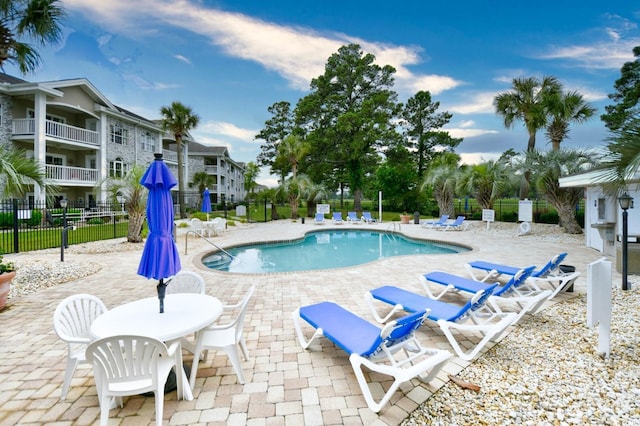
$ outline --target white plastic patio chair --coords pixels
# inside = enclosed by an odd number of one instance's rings
[[[195,293],[204,294],[206,285],[204,279],[197,273],[189,271],[179,271],[175,276],[170,279],[166,288],[166,294],[185,293]]]
[[[209,232],[209,230],[200,219],[196,218],[192,218],[190,222],[192,231],[201,237],[210,237]]]
[[[82,363],[86,363],[85,352],[87,345],[91,342],[90,327],[95,319],[108,310],[100,299],[92,295],[86,294],[78,294],[66,298],[58,304],[53,316],[53,326],[54,330],[60,339],[67,343],[68,350],[66,370],[61,395],[61,400],[65,399],[75,371],[78,365]]]
[[[199,359],[202,351],[206,351],[203,359],[206,360],[209,349],[222,350],[226,352],[236,373],[240,384],[244,384],[245,381],[238,351],[238,346],[240,347],[244,360],[248,360],[248,352],[243,333],[243,325],[248,303],[256,287],[252,286],[247,292],[240,303],[233,305],[227,305],[223,307],[223,312],[238,312],[237,316],[230,322],[226,324],[213,324],[199,331],[196,336],[196,340],[192,366],[190,376],[190,385],[192,389],[195,384]]]
[[[181,347],[179,341],[173,342],[169,348],[162,342],[154,338],[143,336],[124,335],[101,338],[91,343],[88,347],[86,353],[87,359],[93,366],[101,413],[100,420],[100,426],[107,426],[112,398],[116,397],[116,402],[122,406],[122,396],[135,395],[147,392],[153,392],[155,400],[156,425],[162,426],[165,383],[172,367],[178,366],[182,367]]]

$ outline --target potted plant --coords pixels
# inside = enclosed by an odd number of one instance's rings
[[[10,292],[10,285],[12,281],[16,274],[14,264],[11,262],[3,262],[3,257],[0,253],[0,310],[4,309],[7,301],[8,296]]]
[[[410,222],[411,216],[405,211],[400,215],[401,223],[404,224],[409,224]]]

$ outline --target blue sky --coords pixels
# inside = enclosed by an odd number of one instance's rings
[[[493,159],[510,147],[519,152],[526,150],[527,134],[519,122],[511,131],[503,128],[502,119],[495,114],[491,103],[496,94],[510,89],[513,77],[554,75],[568,88],[582,93],[598,110],[597,117],[573,130],[563,147],[591,147],[603,145],[608,134],[600,119],[623,63],[633,59],[632,48],[640,43],[640,3],[618,0],[555,1],[539,0],[528,7],[509,2],[460,0],[454,3],[417,0],[400,2],[378,1],[280,1],[276,2],[209,0],[62,0],[68,15],[64,21],[64,43],[41,51],[43,65],[38,72],[22,77],[32,82],[85,77],[114,103],[151,119],[159,118],[159,108],[177,100],[191,107],[201,118],[201,124],[193,133],[200,143],[228,146],[232,159],[246,162],[255,161],[261,142],[253,138],[271,116],[266,109],[275,102],[288,101],[293,105],[308,92],[310,79],[322,75],[327,58],[344,44],[357,43],[375,55],[379,64],[391,64],[397,69],[395,88],[402,102],[419,90],[429,90],[434,100],[442,102],[440,110],[454,113],[447,128],[453,136],[465,138],[457,149],[467,163]],[[537,136],[537,148],[549,149],[542,131]],[[273,186],[276,181],[263,172],[259,182]],[[7,66],[5,72],[20,76],[15,67]]]

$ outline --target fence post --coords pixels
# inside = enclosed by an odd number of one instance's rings
[[[111,213],[112,217],[113,229],[113,236],[114,240],[117,236],[117,233],[116,218],[115,214],[112,209]]]
[[[14,198],[13,201],[13,223],[14,249],[14,253],[18,253],[20,248],[19,245],[19,232],[18,209],[18,199]]]

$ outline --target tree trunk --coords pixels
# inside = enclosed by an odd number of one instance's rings
[[[362,213],[362,207],[361,203],[362,197],[362,190],[357,188],[354,192],[354,209],[358,214]]]
[[[133,214],[129,213],[129,223],[128,228],[127,241],[133,243],[140,243],[143,241],[141,233],[142,228],[145,216],[143,215]]]
[[[183,156],[183,150],[182,137],[176,135],[177,152],[178,162],[178,199],[180,214],[180,218],[186,218],[185,193],[184,165]]]
[[[575,209],[571,206],[554,206],[558,212],[559,218],[560,223],[565,232],[571,234],[579,234],[583,233],[582,229],[578,223],[575,216]]]

